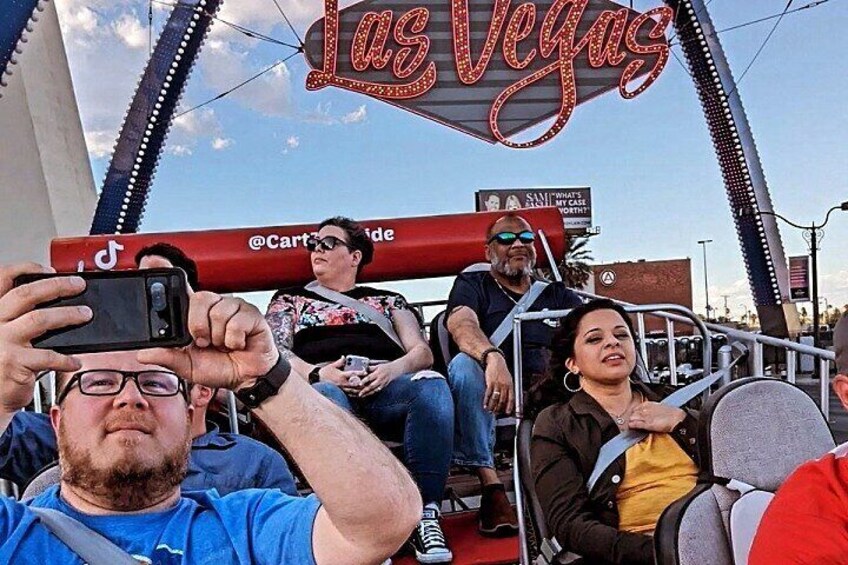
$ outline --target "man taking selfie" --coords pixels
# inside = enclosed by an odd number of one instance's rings
[[[243,435],[220,432],[216,425],[207,425],[206,416],[214,390],[200,385],[190,386],[189,399],[194,409],[192,417],[192,444],[186,476],[181,486],[183,491],[215,489],[222,495],[249,488],[277,488],[288,494],[297,495],[295,482],[286,462],[280,454],[264,444]],[[18,411],[4,432],[0,433],[0,478],[7,479],[23,487],[39,472],[57,460],[58,452],[55,435],[47,414]],[[140,250],[135,257],[135,264],[142,269],[178,267],[185,272],[190,291],[200,290],[196,263],[175,246],[164,243],[156,243]]]
[[[288,378],[289,368],[277,351],[270,329],[256,308],[239,299],[199,291],[190,297],[188,323],[192,344],[182,348],[67,355],[30,346],[33,340],[47,331],[87,323],[93,314],[89,308],[72,306],[35,309],[37,305],[82,293],[86,282],[75,276],[46,279],[13,288],[13,280],[21,274],[47,272],[42,266],[28,264],[0,268],[0,430],[5,429],[15,412],[30,402],[36,376],[43,371],[56,371],[59,394],[49,416],[58,438],[62,482],[26,504],[0,498],[0,563],[119,563],[123,562],[188,563],[211,560],[221,563],[361,564],[382,562],[404,542],[420,517],[421,499],[407,472],[362,425],[313,391],[302,378]],[[182,496],[179,486],[186,469],[191,440],[190,425],[193,408],[187,401],[186,381],[214,388],[232,388],[292,454],[317,494],[306,498],[293,498],[275,490],[248,490],[221,497],[210,491]],[[96,545],[92,558],[79,556]],[[322,430],[320,434],[302,433],[312,429]]]

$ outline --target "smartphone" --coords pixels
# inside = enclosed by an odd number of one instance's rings
[[[178,347],[187,345],[192,341],[187,324],[188,304],[188,287],[184,271],[176,268],[130,271],[92,272],[22,275],[15,280],[15,287],[42,279],[66,276],[79,276],[86,280],[86,289],[79,295],[42,304],[36,308],[85,305],[92,309],[93,318],[85,324],[50,331],[32,341],[33,347],[71,354],[143,349],[154,347]]]
[[[357,371],[366,372],[369,366],[370,360],[366,357],[354,355],[346,355],[343,371]]]

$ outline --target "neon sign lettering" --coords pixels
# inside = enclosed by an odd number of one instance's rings
[[[488,109],[488,125],[494,140],[512,148],[532,148],[547,142],[565,128],[578,102],[579,67],[594,69],[620,69],[616,86],[621,96],[628,99],[640,94],[656,81],[668,61],[670,49],[664,35],[675,14],[670,7],[658,7],[641,14],[606,0],[535,0],[513,5],[512,0],[494,0],[485,33],[473,32],[468,0],[421,0],[432,5],[415,7],[402,13],[377,9],[381,0],[370,0],[362,4],[374,9],[361,15],[355,25],[342,20],[337,0],[325,0],[322,66],[309,72],[306,82],[307,90],[317,90],[333,86],[402,105],[404,101],[414,101],[439,88],[440,80],[457,81],[467,89],[481,85],[497,63],[510,72],[523,71],[523,75],[509,84],[492,100]],[[523,92],[545,81],[552,75],[558,79],[558,110],[550,127],[536,139],[524,142],[512,141],[502,130],[502,114],[506,106]],[[438,46],[435,32],[428,33],[436,1],[449,3],[450,46],[444,38]],[[338,72],[341,54],[348,54],[351,71]],[[383,70],[390,74],[391,80],[374,80],[374,75]],[[440,47],[439,53],[450,50],[450,63],[432,52]],[[597,14],[592,22],[587,21],[587,10]],[[642,79],[636,87],[629,85],[635,79]]]

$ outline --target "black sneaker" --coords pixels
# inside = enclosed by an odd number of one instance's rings
[[[410,543],[414,549],[417,562],[424,564],[430,564],[451,563],[453,554],[447,546],[439,521],[439,513],[435,505],[429,505],[424,508],[421,520],[411,536]]]

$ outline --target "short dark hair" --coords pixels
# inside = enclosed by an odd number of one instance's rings
[[[198,279],[198,272],[196,262],[188,257],[182,250],[171,244],[163,242],[159,242],[143,248],[135,255],[135,264],[138,266],[143,258],[147,256],[159,256],[168,260],[173,266],[181,269],[186,273],[188,282],[194,291],[201,290]]]
[[[486,232],[486,240],[490,239],[494,235],[493,232],[494,227],[499,223],[505,220],[517,220],[525,222],[528,226],[531,225],[524,217],[514,211],[510,211],[505,213],[488,225]]]
[[[359,273],[364,267],[372,262],[374,253],[374,246],[370,237],[364,228],[357,222],[349,218],[341,216],[337,216],[323,220],[319,226],[319,230],[327,226],[334,226],[343,230],[347,237],[349,246],[355,250],[359,250],[362,254],[362,259],[358,267]]]

